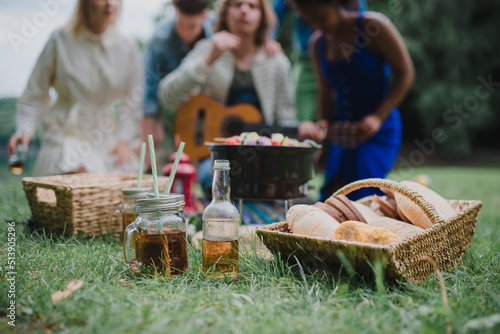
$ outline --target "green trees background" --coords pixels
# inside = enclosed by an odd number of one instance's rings
[[[393,22],[404,38],[414,63],[416,74],[414,85],[400,108],[404,124],[404,140],[409,150],[415,148],[420,149],[418,143],[424,142],[435,147],[435,152],[444,153],[443,157],[467,157],[475,148],[500,148],[500,67],[500,22],[496,17],[500,11],[500,1],[494,0],[463,1],[449,0],[367,0],[368,10],[383,12]],[[289,45],[286,36],[292,34],[290,27],[288,32],[280,31],[279,39],[288,51]],[[483,80],[498,82],[497,86],[484,87]]]
[[[433,135],[442,130],[442,137],[435,141],[437,148],[448,156],[468,156],[474,148],[500,148],[500,69],[499,42],[500,24],[496,16],[500,11],[500,2],[495,0],[462,1],[450,0],[433,1],[429,0],[377,0],[368,2],[369,9],[382,12],[388,16],[399,30],[404,38],[414,63],[416,71],[415,82],[407,98],[401,107],[406,141],[433,139]],[[483,84],[487,81],[495,81],[497,86]]]
[[[400,108],[404,124],[404,139],[409,149],[418,148],[418,142],[432,142],[437,152],[444,153],[445,157],[466,157],[479,148],[489,148],[500,149],[500,23],[496,17],[500,11],[500,1],[494,0],[459,1],[455,0],[368,0],[368,9],[381,12],[389,17],[402,34],[413,60],[416,71],[416,77],[414,85]],[[5,120],[0,128],[0,139],[8,138],[13,129],[13,118],[15,99],[0,99],[0,118]],[[279,38],[288,53],[291,47],[292,24],[289,18],[280,31]],[[158,21],[163,17],[159,12]]]

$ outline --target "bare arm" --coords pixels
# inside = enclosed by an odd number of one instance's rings
[[[315,124],[311,122],[302,122],[299,128],[299,136],[301,139],[310,138],[319,142],[323,141],[326,134],[326,128],[331,117],[330,113],[333,111],[333,97],[331,93],[331,88],[321,74],[320,67],[320,61],[318,51],[317,51],[319,40],[321,33],[317,31],[311,36],[310,41],[311,51],[317,85],[317,118],[319,121]]]
[[[374,35],[370,43],[370,48],[375,52],[383,57],[391,67],[392,77],[391,85],[387,95],[382,101],[375,111],[361,120],[360,125],[360,135],[357,141],[362,142],[367,140],[377,133],[383,123],[389,115],[392,109],[400,104],[409,90],[414,79],[414,67],[403,39],[397,30],[387,17],[379,13],[367,13],[366,17],[365,26],[369,24],[375,27],[379,28],[379,33]]]

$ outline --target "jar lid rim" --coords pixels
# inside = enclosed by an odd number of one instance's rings
[[[138,211],[143,212],[159,210],[165,210],[163,209],[171,210],[175,209],[180,210],[182,209],[185,203],[184,196],[183,194],[176,194],[162,195],[158,198],[149,196],[152,194],[147,194],[147,198],[141,198],[137,200],[136,205]]]
[[[125,198],[140,198],[146,196],[148,192],[149,193],[153,191],[153,187],[130,187],[126,188],[122,188],[122,196]]]

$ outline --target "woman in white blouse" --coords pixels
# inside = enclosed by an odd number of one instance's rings
[[[27,147],[38,126],[40,127],[41,148],[34,169],[33,175],[48,175],[78,172],[102,172],[130,168],[138,163],[130,145],[138,134],[138,123],[141,116],[139,106],[142,99],[142,64],[138,50],[133,41],[121,35],[115,27],[115,22],[120,6],[120,0],[79,0],[74,17],[67,26],[54,32],[45,46],[37,62],[24,92],[18,101],[16,120],[17,131],[10,138],[7,151],[9,156],[16,150],[16,145],[20,142]],[[54,88],[58,98],[52,102],[49,96],[49,88]]]

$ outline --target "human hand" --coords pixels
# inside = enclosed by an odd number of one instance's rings
[[[230,49],[234,49],[240,46],[241,38],[237,36],[226,31],[222,31],[215,33],[212,37],[213,46],[210,52],[205,59],[205,63],[210,66],[214,61],[218,59],[223,52]]]
[[[359,125],[358,123],[357,140],[358,144],[362,144],[374,136],[380,129],[382,125],[383,121],[380,117],[375,114],[369,114],[360,120]]]
[[[132,148],[126,143],[120,141],[110,153],[111,154],[115,154],[117,157],[115,161],[115,166],[124,165],[128,163],[133,163],[134,161],[134,156]]]
[[[324,120],[321,120],[315,123],[308,121],[303,122],[299,124],[298,134],[299,140],[311,139],[317,142],[322,142],[326,136],[326,132],[328,125],[328,121]]]
[[[283,52],[283,50],[280,43],[273,39],[269,38],[264,42],[263,48],[266,53],[269,57],[273,57],[273,56]]]
[[[8,142],[7,149],[7,156],[8,158],[14,153],[17,151],[17,144],[20,142],[27,150],[30,141],[32,137],[26,134],[22,134],[19,138],[15,132],[14,134],[12,134]]]

